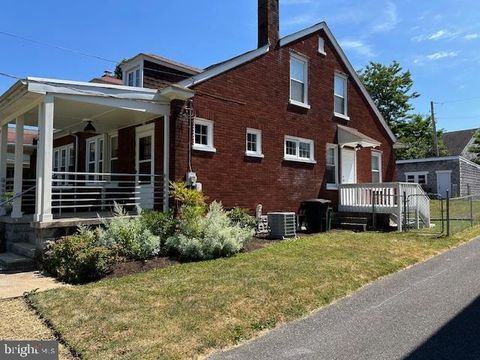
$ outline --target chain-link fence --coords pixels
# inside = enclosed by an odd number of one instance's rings
[[[430,229],[425,229],[425,231],[430,233],[448,236],[480,224],[480,194],[476,194],[462,197],[452,198],[447,197],[443,198],[433,196],[430,201],[431,225]]]

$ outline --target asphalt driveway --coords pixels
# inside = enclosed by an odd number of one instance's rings
[[[369,359],[449,359],[480,359],[480,238],[411,268],[378,281],[349,297],[325,308],[305,319],[288,324],[246,344],[226,352],[214,354],[210,359]]]

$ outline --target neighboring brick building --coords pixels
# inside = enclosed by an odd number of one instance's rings
[[[259,0],[259,41],[257,49],[205,69],[199,69],[172,61],[156,55],[142,53],[122,64],[124,84],[128,86],[162,89],[171,86],[194,91],[193,100],[185,102],[177,100],[171,102],[170,133],[170,180],[186,180],[188,172],[194,172],[209,200],[221,200],[226,207],[240,206],[252,209],[261,202],[266,211],[279,210],[296,211],[302,201],[317,197],[331,199],[335,204],[338,199],[337,185],[343,183],[392,182],[396,179],[394,145],[396,140],[342,50],[324,22],[283,38],[279,38],[279,0]],[[106,136],[101,144],[105,149],[106,160],[102,164],[103,169],[113,172],[113,168],[123,173],[135,172],[135,141],[138,128],[128,127]],[[161,118],[151,124],[154,147],[154,172],[163,174],[164,126]],[[83,155],[77,154],[78,170],[88,169],[88,162]],[[79,152],[84,152],[90,148],[84,142],[93,141],[80,136]],[[193,109],[194,118],[188,116],[189,109]],[[57,138],[56,147],[63,141]]]

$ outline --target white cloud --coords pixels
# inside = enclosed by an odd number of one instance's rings
[[[464,37],[464,39],[469,40],[473,40],[479,38],[480,38],[480,35],[477,33],[469,33],[471,34],[466,34]]]
[[[375,23],[371,29],[372,33],[381,32],[386,32],[391,30],[395,28],[398,23],[397,7],[393,2],[389,1],[386,5],[386,7],[382,15],[378,17],[383,20],[376,24]]]
[[[445,58],[453,57],[457,57],[458,55],[458,53],[453,51],[448,52],[446,51],[440,51],[442,52],[437,52],[426,56],[426,58],[430,59],[431,60],[437,60]]]
[[[315,23],[315,18],[311,15],[300,15],[290,18],[283,22],[283,25],[288,26],[286,27],[305,25],[311,25],[314,21]]]
[[[430,34],[424,34],[415,36],[411,39],[414,41],[421,42],[421,41],[430,40],[435,41],[444,39],[449,40],[455,39],[461,35],[461,32],[455,31],[451,31],[444,29],[442,29]]]
[[[312,0],[282,0],[281,3],[281,5],[296,5],[305,4],[309,4],[313,2]]]
[[[352,50],[356,52],[360,55],[366,57],[371,58],[376,56],[371,46],[367,44],[360,40],[358,40],[344,39],[339,42],[341,47],[345,50]]]

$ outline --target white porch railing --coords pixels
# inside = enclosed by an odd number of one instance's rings
[[[128,209],[133,209],[138,206],[145,209],[163,208],[164,202],[164,180],[162,175],[129,174],[107,173],[53,172],[52,187],[52,210],[54,214],[96,211],[110,210],[114,207],[115,203],[119,204]]]
[[[429,227],[430,225],[430,200],[420,185],[412,183],[383,183],[379,184],[345,184],[339,185],[339,212],[346,212],[394,214],[396,220],[400,231],[408,217],[412,213],[415,220],[416,227],[420,227],[420,221]]]

